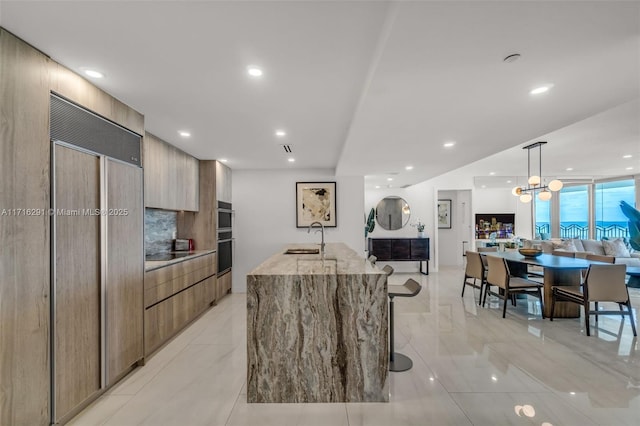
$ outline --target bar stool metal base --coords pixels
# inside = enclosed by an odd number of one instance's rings
[[[412,368],[413,364],[412,360],[408,357],[402,354],[398,353],[393,353],[393,360],[389,359],[389,370],[392,372],[401,372],[406,371]]]

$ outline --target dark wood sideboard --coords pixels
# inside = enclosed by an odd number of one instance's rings
[[[429,248],[429,238],[368,238],[368,247],[369,255],[374,255],[379,261],[418,261],[420,266],[420,272],[426,275],[429,275],[429,266],[428,264],[430,251]],[[422,262],[424,261],[426,265],[426,272],[422,272]]]

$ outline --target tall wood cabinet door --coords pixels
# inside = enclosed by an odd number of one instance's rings
[[[82,213],[100,208],[100,161],[99,157],[54,144],[54,206],[56,210],[54,247],[55,261],[53,300],[54,318],[53,361],[54,397],[54,421],[58,420],[100,389],[101,381],[100,300],[101,294],[100,215]]]
[[[106,188],[106,236],[106,299],[105,303],[106,313],[106,370],[107,385],[111,384],[134,364],[143,357],[143,285],[144,267],[143,228],[142,169],[116,161],[107,159],[105,176]]]

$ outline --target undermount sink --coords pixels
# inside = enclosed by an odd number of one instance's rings
[[[291,248],[286,250],[284,254],[319,254],[319,249],[299,248]]]

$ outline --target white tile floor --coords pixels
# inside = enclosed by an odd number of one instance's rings
[[[416,274],[394,274],[390,279],[391,284],[400,284],[408,277],[421,280],[424,289],[416,298],[396,301],[396,350],[410,356],[414,362],[413,370],[390,374],[391,403],[333,404],[246,404],[245,295],[231,294],[205,314],[147,362],[74,419],[72,425],[209,425],[345,426],[462,425],[640,425],[640,347],[632,334],[628,318],[621,327],[621,317],[602,317],[591,338],[583,334],[583,319],[541,320],[536,299],[520,300],[516,308],[508,306],[506,319],[502,319],[498,301],[493,299],[489,308],[479,308],[475,302],[478,293],[468,286],[464,298],[459,297],[463,273],[460,268],[447,268],[427,276]],[[631,289],[634,308],[640,308],[640,290]]]

